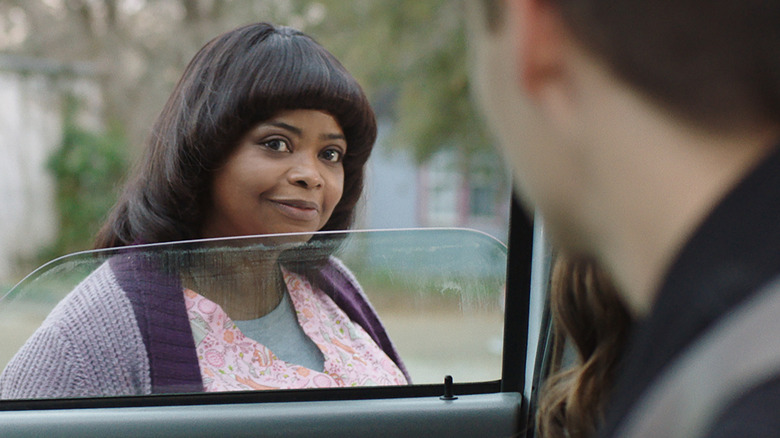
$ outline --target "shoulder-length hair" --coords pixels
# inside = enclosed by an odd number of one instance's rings
[[[596,430],[603,420],[603,412],[612,389],[619,362],[624,350],[633,321],[627,308],[620,299],[618,292],[607,274],[592,260],[569,257],[558,253],[553,269],[550,287],[550,309],[553,320],[553,352],[548,376],[540,391],[539,407],[536,415],[537,427],[541,436],[548,438],[588,438],[596,435]],[[567,348],[573,353],[573,363],[566,363]]]
[[[145,153],[96,238],[95,248],[107,248],[142,243],[155,243],[199,238],[205,209],[210,208],[210,189],[214,173],[226,160],[246,132],[253,126],[285,110],[304,109],[321,110],[333,116],[343,130],[348,146],[343,160],[344,174],[343,196],[322,230],[348,229],[352,224],[355,207],[362,192],[364,180],[364,167],[375,141],[377,129],[375,115],[361,87],[333,55],[308,36],[294,29],[258,23],[238,28],[217,37],[205,45],[190,62],[158,118],[148,139]]]

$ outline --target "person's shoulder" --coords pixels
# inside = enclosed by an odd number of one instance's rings
[[[754,386],[728,404],[720,412],[704,437],[709,438],[722,438],[739,436],[748,438],[757,437],[775,437],[780,436],[780,389],[780,370],[774,376]]]
[[[107,338],[114,337],[115,344],[127,339],[127,331],[137,331],[137,324],[132,305],[125,292],[120,286],[109,262],[104,262],[88,275],[65,296],[52,310],[43,322],[38,331],[48,330],[52,333],[58,333],[63,337],[67,337],[77,345],[85,346],[105,342]]]
[[[59,302],[39,327],[16,354],[0,378],[0,397],[9,398],[63,397],[80,396],[117,395],[149,392],[149,368],[144,347],[130,303],[119,286],[109,264],[105,262],[88,275]]]
[[[103,312],[113,313],[125,310],[126,299],[108,262],[104,262],[86,277],[69,293],[55,307],[47,318],[47,323],[55,323],[70,320],[84,321],[84,317],[93,312],[98,308]]]
[[[780,345],[777,336],[780,332],[780,326],[776,317],[780,304],[780,277],[775,277],[752,298],[733,312],[731,324],[725,324],[723,332],[734,336],[721,336],[721,359],[709,366],[719,368],[726,366],[730,370],[719,375],[723,378],[715,379],[713,384],[722,385],[732,388],[729,395],[721,404],[710,423],[706,437],[773,437],[780,436],[780,362],[777,352]]]

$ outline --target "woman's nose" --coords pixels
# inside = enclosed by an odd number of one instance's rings
[[[302,158],[295,162],[288,172],[288,180],[291,184],[306,188],[320,188],[323,186],[324,182],[317,166],[316,159]]]

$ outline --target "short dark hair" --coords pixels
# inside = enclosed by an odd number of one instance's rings
[[[210,205],[210,189],[214,173],[226,160],[244,134],[253,126],[284,110],[303,109],[321,110],[333,116],[343,130],[348,146],[343,160],[344,174],[343,196],[323,230],[347,229],[352,225],[355,207],[362,192],[364,180],[364,167],[375,141],[377,131],[375,115],[361,87],[334,56],[308,36],[294,29],[259,23],[238,28],[217,37],[205,45],[190,62],[157,120],[147,143],[145,154],[96,239],[97,249],[141,243],[151,243],[199,238],[205,211]]]
[[[570,31],[589,52],[603,61],[615,75],[675,114],[707,129],[720,130],[755,127],[756,123],[780,123],[780,6],[780,2],[761,0],[625,0],[616,2],[608,0],[543,0],[556,6]],[[482,0],[487,18],[503,15],[502,4],[494,0]]]

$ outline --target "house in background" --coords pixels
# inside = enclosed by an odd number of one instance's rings
[[[84,126],[99,127],[102,102],[94,66],[81,63],[62,63],[51,60],[0,53],[0,149],[4,157],[0,162],[0,260],[0,294],[23,273],[16,270],[19,260],[30,259],[55,239],[58,229],[58,214],[56,210],[54,180],[47,167],[50,156],[58,149],[62,141],[65,99],[73,96],[82,103],[77,121]]]
[[[374,229],[430,227],[453,227],[472,228],[489,234],[503,242],[507,240],[510,199],[511,194],[508,174],[499,157],[490,150],[464,159],[455,150],[440,150],[426,164],[418,165],[409,151],[403,148],[392,148],[388,145],[387,124],[380,124],[380,132],[375,149],[369,162],[363,220],[359,222],[359,227]]]

